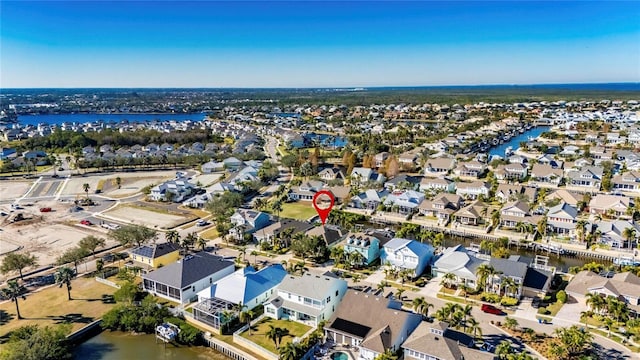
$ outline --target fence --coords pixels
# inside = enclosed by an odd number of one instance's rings
[[[240,334],[249,329],[249,325],[247,324],[239,329],[233,333],[233,342],[238,344],[244,347],[269,360],[278,360],[278,355],[251,341],[242,337]],[[259,317],[252,322],[253,323],[259,322],[264,316],[264,314]]]
[[[120,285],[117,284],[109,280],[98,277],[95,277],[95,280],[100,283],[110,286],[115,288],[120,289]]]
[[[208,346],[221,353],[235,360],[259,360],[259,359],[237,348],[230,344],[226,343],[211,336],[210,332],[206,332],[203,337]],[[200,328],[207,329],[212,327],[198,320],[191,317],[187,317],[187,321],[198,326]]]

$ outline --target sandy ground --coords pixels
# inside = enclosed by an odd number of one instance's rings
[[[162,228],[167,229],[172,228],[184,222],[187,218],[183,216],[171,214],[167,214],[139,208],[127,206],[119,206],[112,210],[103,213],[104,216],[108,218],[114,218],[125,223],[130,223],[148,226],[151,228]]]
[[[198,182],[200,182],[204,188],[211,185],[215,183],[221,178],[222,174],[202,174],[195,177],[190,181],[195,184]]]
[[[136,194],[141,192],[144,187],[154,184],[157,184],[168,179],[171,179],[171,177],[148,177],[144,178],[138,178],[122,179],[121,189],[117,189],[117,185],[111,185],[109,190],[104,192],[104,195],[108,196],[119,197],[123,197]],[[105,188],[107,187],[105,184]]]
[[[26,193],[30,188],[33,182],[21,181],[16,181],[0,180],[0,201],[5,200],[12,200],[20,197]]]
[[[62,192],[62,195],[68,195],[85,194],[83,187],[84,182],[90,185],[89,194],[94,193],[100,180],[105,180],[105,188],[112,188],[111,181],[119,176],[122,180],[122,187],[119,191],[114,185],[115,190],[107,192],[107,195],[114,192],[114,196],[121,196],[139,192],[142,188],[150,184],[159,182],[165,179],[170,179],[175,177],[175,171],[169,171],[155,172],[146,173],[142,172],[110,174],[104,175],[91,175],[84,177],[74,177],[69,180]],[[129,179],[133,179],[133,182],[128,182]]]
[[[0,253],[11,248],[22,247],[21,252],[35,255],[38,259],[38,266],[53,264],[60,255],[66,250],[77,245],[82,238],[89,235],[100,237],[105,239],[108,246],[116,243],[106,236],[106,231],[98,227],[87,227],[78,225],[78,219],[73,219],[68,211],[70,204],[53,201],[39,201],[38,203],[20,210],[27,218],[32,218],[23,222],[10,223],[6,217],[0,218],[0,226],[2,230],[0,234]],[[52,207],[53,211],[49,213],[39,213],[39,207]],[[0,274],[0,281],[13,274]],[[4,256],[0,254],[0,262]]]

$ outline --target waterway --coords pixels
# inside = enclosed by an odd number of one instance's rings
[[[229,358],[210,348],[206,347],[190,347],[186,346],[180,347],[170,344],[164,345],[156,342],[154,335],[132,335],[127,333],[104,331],[76,347],[73,354],[75,359],[82,360],[114,360],[133,359],[156,360],[166,360],[170,359],[181,360],[198,360],[202,359],[223,360],[228,360]]]
[[[18,115],[18,123],[25,125],[37,125],[41,123],[52,125],[59,125],[65,122],[78,123],[78,124],[95,122],[99,121],[116,123],[125,120],[133,122],[168,121],[184,121],[188,120],[197,121],[202,121],[207,115],[203,113],[183,114],[185,113],[173,114],[142,114],[138,113],[132,114],[110,114],[88,113],[80,114],[49,114],[27,115]]]
[[[494,147],[489,150],[489,155],[491,156],[496,155],[505,158],[505,150],[510,147],[515,151],[519,147],[521,142],[528,142],[530,137],[534,139],[551,128],[547,126],[538,126],[532,128],[529,130],[517,135],[513,137],[507,142],[498,145]]]

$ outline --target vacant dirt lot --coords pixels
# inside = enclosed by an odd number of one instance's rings
[[[210,186],[211,185],[215,183],[221,178],[222,174],[202,174],[193,178],[191,182],[195,184],[199,182],[204,187]]]
[[[18,181],[0,180],[0,201],[7,200],[12,200],[20,197],[28,191],[32,184],[32,182],[24,181]]]
[[[85,194],[83,184],[87,183],[90,187],[89,194],[94,193],[100,183],[104,184],[103,190],[107,191],[106,195],[123,196],[131,195],[139,192],[145,186],[175,177],[175,171],[163,171],[157,172],[152,172],[119,173],[115,174],[95,175],[88,175],[85,177],[74,177],[69,180],[62,192],[62,195],[70,195]],[[122,181],[121,189],[117,189],[115,182],[116,177],[120,177]]]
[[[128,206],[119,206],[102,214],[109,218],[114,218],[123,222],[141,225],[144,225],[151,228],[168,229],[178,226],[191,218],[191,216],[165,213],[159,210],[148,210],[143,208]]]

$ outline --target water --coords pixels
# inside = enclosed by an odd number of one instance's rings
[[[198,360],[202,359],[223,360],[228,360],[229,358],[207,347],[177,347],[168,343],[166,347],[160,343],[156,344],[154,335],[131,335],[127,333],[105,331],[77,346],[73,353],[74,359],[85,360],[117,360],[130,359],[163,360],[173,359],[178,360]]]
[[[188,120],[197,121],[202,121],[207,115],[203,113],[183,114],[184,113],[176,114],[113,114],[84,113],[82,114],[49,114],[27,115],[19,115],[18,118],[19,123],[25,125],[36,125],[43,123],[54,125],[58,125],[64,122],[81,123],[89,123],[98,121],[111,122],[119,122],[126,119],[130,122],[146,122],[158,120],[161,121],[171,121],[169,120],[182,121]]]
[[[326,134],[320,134],[310,133],[305,135],[306,140],[310,142],[313,141],[319,141],[323,146],[328,147],[343,147],[347,145],[348,141],[346,137],[343,137]]]
[[[505,151],[508,147],[512,147],[514,151],[520,146],[520,142],[528,142],[530,137],[535,139],[541,134],[551,128],[547,126],[539,126],[531,129],[515,136],[510,139],[509,141],[492,148],[488,151],[490,156],[497,155],[503,158],[505,157]]]

